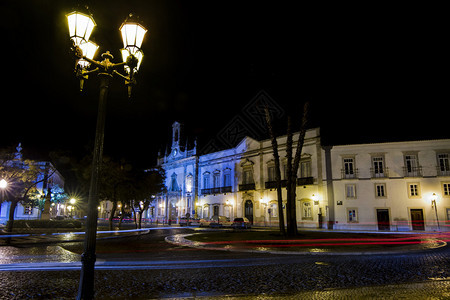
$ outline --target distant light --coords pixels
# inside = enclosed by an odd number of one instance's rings
[[[76,199],[75,198],[71,198],[69,202],[71,203],[69,204],[73,204],[72,205],[76,203]]]
[[[2,189],[6,189],[8,185],[8,183],[5,179],[1,179],[0,182],[0,188]]]

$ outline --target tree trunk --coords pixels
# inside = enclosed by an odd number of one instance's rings
[[[19,199],[14,198],[11,202],[9,214],[9,221],[8,219],[6,231],[10,233],[12,232],[13,228],[14,218],[15,210],[17,206]]]
[[[291,185],[290,196],[293,200],[289,208],[291,216],[295,222],[295,235],[299,232],[297,231],[296,216],[296,187],[297,175],[300,162],[302,149],[304,144],[304,140],[306,132],[307,116],[309,109],[309,102],[305,102],[303,109],[303,113],[301,126],[298,140],[297,145],[294,161],[292,168],[291,178]],[[294,228],[291,229],[294,230]]]
[[[275,175],[277,192],[278,204],[279,229],[281,234],[284,235],[286,234],[285,229],[282,197],[281,176],[280,165],[277,141],[273,131],[272,123],[268,107],[265,107],[265,111],[267,124],[269,133],[271,138],[271,142],[273,150],[273,154],[275,163]]]
[[[125,212],[125,206],[122,202],[121,211],[121,215],[119,219],[119,221],[118,228],[120,229],[124,216]]]
[[[292,159],[293,146],[292,123],[291,117],[288,117],[287,132],[286,152],[287,156],[287,201],[286,205],[287,223],[287,235],[292,237],[297,235],[297,228],[295,202],[296,202],[295,195],[296,184],[295,182],[296,174],[294,174],[295,170],[293,170]]]
[[[143,210],[139,210],[138,226],[138,230],[139,229],[143,228],[141,226],[142,218]]]
[[[113,206],[111,210],[111,212],[109,218],[109,229],[110,231],[113,230],[113,220],[117,207],[117,201],[113,201]]]

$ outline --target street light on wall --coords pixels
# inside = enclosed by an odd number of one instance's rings
[[[76,11],[66,15],[68,24],[69,36],[73,43],[72,50],[77,60],[76,67],[76,73],[80,81],[80,90],[83,90],[84,82],[90,74],[98,74],[100,81],[99,106],[98,111],[94,149],[88,203],[88,214],[86,224],[86,232],[84,244],[84,250],[81,258],[82,264],[78,294],[76,299],[92,299],[94,295],[94,267],[96,259],[95,251],[96,245],[96,228],[99,208],[97,208],[98,198],[98,182],[102,160],[106,111],[106,102],[111,78],[116,75],[124,79],[128,90],[128,98],[130,98],[132,87],[136,84],[135,75],[140,65],[143,55],[141,48],[143,40],[147,30],[135,20],[130,20],[131,14],[119,28],[122,34],[123,43],[127,53],[122,52],[123,62],[119,63],[112,63],[113,55],[108,51],[102,54],[102,61],[97,61],[93,59],[98,48],[96,44],[89,41],[90,36],[96,24],[93,17],[89,14]],[[120,74],[117,69],[125,67],[126,75]]]
[[[431,203],[432,209],[434,206],[436,220],[438,228],[439,232],[440,230],[440,226],[438,216],[436,201],[437,200],[437,196],[434,192],[431,197]]]

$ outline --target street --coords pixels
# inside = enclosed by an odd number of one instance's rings
[[[96,287],[96,295],[97,299],[126,298],[150,298],[236,295],[294,296],[309,298],[313,295],[319,296],[323,292],[330,297],[352,294],[352,290],[360,296],[366,292],[381,296],[383,291],[389,291],[390,295],[403,290],[392,288],[414,284],[418,295],[433,292],[437,299],[449,297],[450,261],[450,251],[448,246],[429,251],[389,255],[328,256],[314,255],[282,255],[204,250],[177,246],[165,242],[164,238],[169,235],[193,232],[185,228],[175,228],[167,230],[152,230],[148,234],[123,238],[98,240],[97,244]],[[78,286],[80,265],[78,256],[82,251],[82,242],[72,242],[43,245],[22,245],[18,247],[0,247],[0,278],[1,282],[0,295],[3,299],[50,298],[74,299]]]

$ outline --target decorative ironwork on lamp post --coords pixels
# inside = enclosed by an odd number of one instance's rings
[[[96,259],[95,251],[96,245],[96,233],[98,213],[97,209],[98,201],[98,183],[102,159],[107,95],[111,78],[116,75],[124,79],[128,90],[128,97],[131,97],[132,88],[136,83],[135,76],[142,61],[143,55],[141,48],[142,43],[147,30],[135,20],[131,13],[120,28],[124,46],[121,51],[123,63],[112,63],[113,55],[108,51],[101,55],[103,61],[97,61],[93,59],[98,46],[88,40],[96,24],[90,14],[75,11],[67,15],[68,24],[70,37],[73,43],[72,50],[77,60],[76,67],[76,74],[80,81],[80,90],[84,89],[84,81],[88,79],[89,75],[97,73],[100,80],[99,102],[94,149],[88,203],[88,211],[84,244],[84,250],[81,258],[82,264],[78,294],[76,299],[92,299],[94,295],[94,267]],[[116,70],[123,67],[127,74],[123,75]]]

